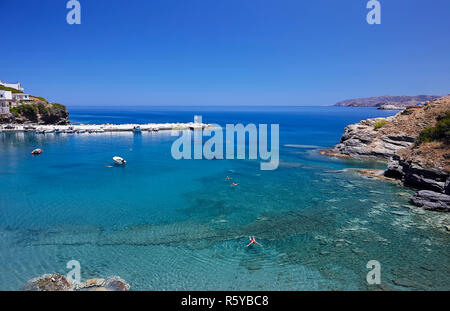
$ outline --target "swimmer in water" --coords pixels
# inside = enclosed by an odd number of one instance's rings
[[[239,185],[239,183],[232,183],[231,186],[234,187]]]
[[[249,247],[253,244],[256,244],[262,247],[264,247],[259,243],[257,242],[254,236],[252,237],[253,236],[249,236],[249,239],[250,243],[246,246]]]
[[[228,180],[231,180],[231,177],[228,176],[224,179]]]

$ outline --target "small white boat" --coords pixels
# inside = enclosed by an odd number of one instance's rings
[[[42,149],[38,148],[36,149],[35,149],[30,153],[33,155],[40,155],[42,153]]]
[[[49,130],[45,130],[44,133],[54,133],[55,131],[55,129],[47,129]]]
[[[121,157],[116,156],[114,157],[113,158],[114,162],[119,165],[123,165],[126,164],[126,160],[125,160]]]

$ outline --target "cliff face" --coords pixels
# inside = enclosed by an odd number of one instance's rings
[[[38,103],[20,105],[9,109],[12,115],[11,117],[3,121],[5,123],[12,123],[23,124],[27,123],[40,124],[44,125],[47,124],[64,125],[70,123],[68,118],[69,114],[65,106],[58,104],[51,104],[43,102],[36,102]]]
[[[357,124],[347,126],[339,144],[322,153],[326,155],[360,159],[367,158],[388,160],[388,168],[384,176],[402,180],[405,186],[420,189],[413,198],[412,202],[425,208],[441,211],[450,211],[450,149],[448,138],[450,136],[449,121],[438,121],[450,114],[450,95],[428,103],[425,107],[411,107],[392,117],[363,120]],[[437,123],[443,139],[427,140],[427,133],[433,133]]]

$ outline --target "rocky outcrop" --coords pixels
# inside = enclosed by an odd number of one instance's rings
[[[432,191],[428,190],[421,190],[416,192],[411,200],[415,205],[420,206],[426,209],[445,212],[450,212],[450,195],[445,194]]]
[[[3,120],[3,123],[26,124],[30,123],[33,124],[38,124],[45,125],[49,124],[56,125],[63,125],[70,124],[69,119],[69,114],[65,106],[58,104],[52,104],[41,102],[36,103],[26,104],[19,105],[19,106],[10,108],[11,116],[5,120]]]
[[[388,169],[384,172],[386,177],[401,179],[405,186],[421,189],[444,193],[448,193],[450,189],[448,189],[450,174],[442,169],[435,167],[427,167],[418,162],[409,161],[404,159],[399,156],[395,155],[388,161]]]
[[[90,279],[79,284],[72,284],[63,276],[59,274],[46,274],[28,281],[23,288],[24,291],[130,291],[130,285],[119,277],[114,276],[107,279],[99,278]]]
[[[71,285],[64,276],[57,274],[45,274],[41,276],[30,280],[25,284],[23,291],[69,291],[73,290]]]
[[[381,126],[386,122],[392,121],[395,117],[389,117],[387,118],[378,118],[363,120],[356,124],[352,124],[346,127],[339,144],[328,150],[321,152],[326,155],[361,159],[363,158],[382,159],[386,160],[395,155],[397,151],[406,147],[411,146],[416,139],[405,133],[393,134],[381,134],[377,126]]]
[[[423,107],[410,107],[392,117],[371,119],[347,126],[339,144],[330,149],[323,151],[322,154],[347,158],[355,158],[359,159],[370,158],[388,161],[388,167],[384,174],[386,178],[402,180],[403,185],[421,190],[412,198],[412,203],[430,210],[450,212],[450,148],[446,140],[436,141],[423,141],[423,133],[432,128],[450,111],[450,96],[446,96],[428,103]]]
[[[418,189],[424,189],[416,193],[412,199],[411,202],[418,206],[422,207],[426,209],[446,212],[450,212],[450,173],[442,168],[436,167],[431,167],[424,165],[418,161],[408,160],[396,155],[389,160],[387,169],[384,174],[386,177],[395,178],[401,180],[405,186],[412,187]]]

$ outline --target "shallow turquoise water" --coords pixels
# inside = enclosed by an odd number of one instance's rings
[[[134,290],[321,290],[325,289],[358,290],[372,289],[366,284],[367,262],[374,259],[381,263],[383,288],[412,290],[449,289],[450,274],[448,260],[450,235],[440,227],[449,220],[446,214],[427,212],[408,204],[413,192],[394,183],[366,178],[357,174],[353,168],[385,168],[383,163],[338,160],[321,156],[318,148],[286,147],[286,145],[313,145],[326,148],[338,141],[345,125],[365,118],[391,114],[373,109],[319,108],[246,108],[202,111],[198,108],[170,109],[141,108],[142,111],[109,109],[71,108],[71,119],[75,122],[185,122],[201,112],[206,122],[224,124],[228,122],[280,123],[281,163],[276,171],[260,171],[258,161],[232,160],[215,161],[197,160],[174,161],[169,154],[173,137],[168,133],[116,133],[69,135],[0,133],[0,290],[18,290],[30,278],[49,272],[67,273],[66,264],[71,259],[80,260],[83,278],[118,275],[128,281]],[[128,161],[127,167],[110,167],[113,155],[123,155]],[[247,249],[248,235],[255,235],[264,246]],[[40,146],[45,152],[39,157],[30,156],[30,150]],[[239,183],[239,187],[231,187],[226,175]]]

